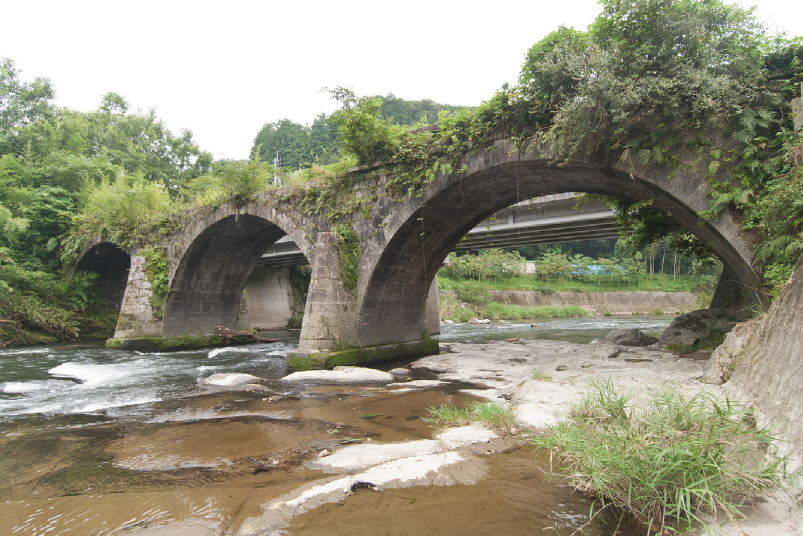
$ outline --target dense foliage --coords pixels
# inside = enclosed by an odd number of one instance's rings
[[[71,255],[92,237],[105,234],[124,246],[146,230],[154,218],[171,210],[179,193],[192,179],[210,170],[212,156],[198,148],[188,130],[175,137],[152,112],[130,112],[124,98],[112,93],[105,95],[96,111],[85,113],[57,107],[51,102],[55,93],[49,80],[38,78],[30,82],[23,81],[12,59],[0,58],[0,320],[0,344],[42,342],[107,328],[112,320],[102,318],[103,303],[93,289],[94,274],[79,274],[68,280],[59,271],[62,257]]]

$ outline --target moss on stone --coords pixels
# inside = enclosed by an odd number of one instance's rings
[[[107,339],[106,343],[106,347],[115,349],[145,351],[173,351],[239,344],[253,343],[253,339],[246,337],[238,337],[231,339],[226,339],[222,337],[212,336],[200,336],[182,335],[184,336],[162,337],[142,337],[115,339]]]
[[[435,355],[439,353],[439,343],[436,339],[427,338],[422,340],[368,348],[342,347],[337,348],[332,352],[305,354],[292,353],[288,354],[288,367],[297,370],[331,369],[337,366],[358,366],[370,363],[406,357],[430,355]]]

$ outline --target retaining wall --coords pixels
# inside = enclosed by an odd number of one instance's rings
[[[521,306],[535,307],[540,306],[554,306],[563,307],[572,305],[581,307],[591,314],[601,316],[606,314],[619,315],[650,314],[681,314],[699,308],[697,296],[691,293],[683,292],[639,291],[601,292],[567,292],[563,291],[548,293],[537,291],[504,291],[492,290],[493,302]]]

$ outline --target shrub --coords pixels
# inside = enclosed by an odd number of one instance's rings
[[[787,476],[782,459],[765,457],[765,453],[775,438],[768,429],[755,429],[752,413],[728,398],[720,399],[710,392],[702,391],[690,397],[670,387],[654,392],[645,400],[636,399],[632,394],[616,389],[610,379],[604,383],[596,383],[574,408],[571,421],[553,426],[547,435],[533,440],[538,447],[552,449],[560,458],[564,482],[585,493],[599,496],[605,503],[628,509],[643,522],[669,530],[679,530],[700,519],[700,512],[716,513],[719,509],[732,519],[743,517],[737,508],[742,497],[750,498],[783,487]]]

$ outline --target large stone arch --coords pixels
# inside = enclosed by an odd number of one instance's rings
[[[104,240],[98,240],[86,250],[72,269],[72,273],[79,272],[92,272],[98,274],[95,284],[95,288],[103,301],[102,308],[106,310],[119,312],[125,291],[128,277],[128,273],[131,263],[130,253],[111,242]]]
[[[289,212],[255,201],[244,207],[237,207],[227,204],[193,220],[182,233],[174,235],[167,249],[169,290],[164,306],[162,334],[166,336],[181,335],[211,335],[218,325],[232,327],[236,324],[243,290],[249,275],[264,252],[280,238],[288,234],[312,263],[314,258],[314,249],[300,218]]]
[[[565,192],[587,192],[642,200],[653,199],[655,208],[664,212],[710,246],[730,274],[745,289],[761,289],[761,279],[752,267],[753,251],[749,237],[743,235],[735,215],[725,212],[715,220],[702,220],[698,213],[708,208],[706,181],[689,166],[682,166],[668,180],[671,170],[658,168],[639,173],[633,171],[629,162],[620,162],[613,166],[580,161],[556,162],[538,148],[521,155],[505,139],[492,150],[483,151],[465,160],[468,169],[463,175],[440,176],[424,188],[421,197],[411,197],[396,205],[385,217],[381,231],[366,243],[359,268],[360,277],[359,296],[356,305],[356,344],[363,346],[414,340],[420,336],[425,302],[432,278],[454,245],[473,227],[497,211],[519,201],[539,196]],[[767,300],[759,293],[754,291],[748,299],[762,303]]]

